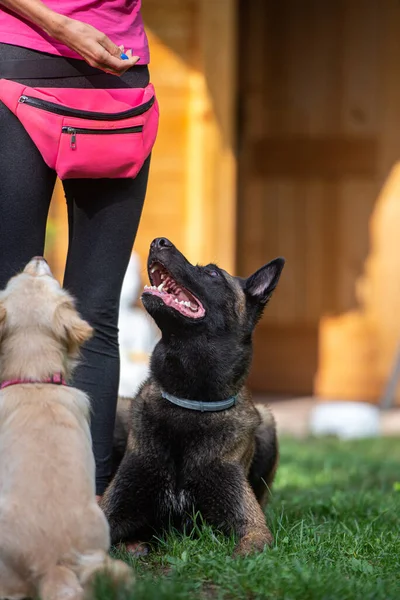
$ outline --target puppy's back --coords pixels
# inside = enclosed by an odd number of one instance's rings
[[[13,546],[20,561],[22,548],[28,566],[45,566],[57,556],[62,556],[73,546],[78,550],[82,542],[87,544],[87,537],[97,535],[97,547],[107,550],[108,546],[107,526],[89,531],[99,516],[93,514],[92,524],[90,507],[94,499],[94,464],[89,427],[87,419],[88,401],[84,394],[71,388],[29,384],[29,393],[26,386],[14,386],[2,391],[0,415],[0,495],[1,499],[0,526],[2,541],[11,555]]]

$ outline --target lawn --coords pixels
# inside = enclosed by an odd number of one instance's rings
[[[281,442],[281,460],[271,502],[267,512],[267,519],[275,537],[275,546],[260,554],[240,559],[231,559],[234,540],[226,539],[205,526],[198,535],[180,536],[171,532],[150,556],[130,561],[138,577],[132,592],[115,593],[106,582],[98,582],[96,600],[245,599],[326,600],[336,599],[400,600],[400,439],[387,439],[344,442],[333,439],[299,441],[285,438]]]

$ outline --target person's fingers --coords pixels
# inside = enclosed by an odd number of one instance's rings
[[[113,61],[113,70],[115,70],[116,74],[122,75],[123,74],[137,63],[139,59],[139,57],[135,56],[124,60],[120,59],[116,65]]]
[[[85,53],[81,52],[85,57],[87,61],[90,65],[116,75],[121,75],[136,64],[139,60],[139,56],[132,56],[132,50],[127,51],[129,58],[127,59],[121,59],[121,55],[124,51],[124,45],[116,46],[105,34],[99,34],[96,40],[88,40],[88,55],[85,56]]]
[[[111,56],[108,61],[91,65],[108,73],[119,76],[123,75],[129,69],[136,64],[140,57],[133,57],[129,60],[115,59]]]
[[[120,47],[115,44],[104,34],[103,33],[98,41],[100,45],[108,51],[110,55],[115,57],[119,57],[121,53],[121,51]]]

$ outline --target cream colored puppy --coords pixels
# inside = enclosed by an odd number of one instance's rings
[[[22,273],[11,279],[4,291],[0,292],[0,592],[0,598],[14,599],[40,596],[42,600],[76,600],[89,595],[92,576],[103,569],[116,579],[129,580],[131,572],[128,566],[107,556],[109,545],[109,529],[105,516],[96,503],[94,479],[95,471],[89,426],[89,401],[85,394],[74,388],[65,385],[77,358],[80,345],[91,336],[92,329],[77,313],[72,299],[53,277],[45,260],[39,256],[30,262]]]

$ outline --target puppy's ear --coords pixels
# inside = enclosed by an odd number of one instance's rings
[[[271,296],[277,285],[286,260],[280,257],[273,260],[258,270],[245,281],[244,290],[248,299],[263,306],[267,303]]]
[[[1,341],[4,326],[7,313],[5,306],[1,303],[0,304],[0,339]]]
[[[67,299],[58,306],[54,315],[53,325],[56,335],[61,339],[67,343],[68,353],[72,355],[77,353],[81,345],[91,337],[93,333],[92,327],[80,317],[71,299]]]

